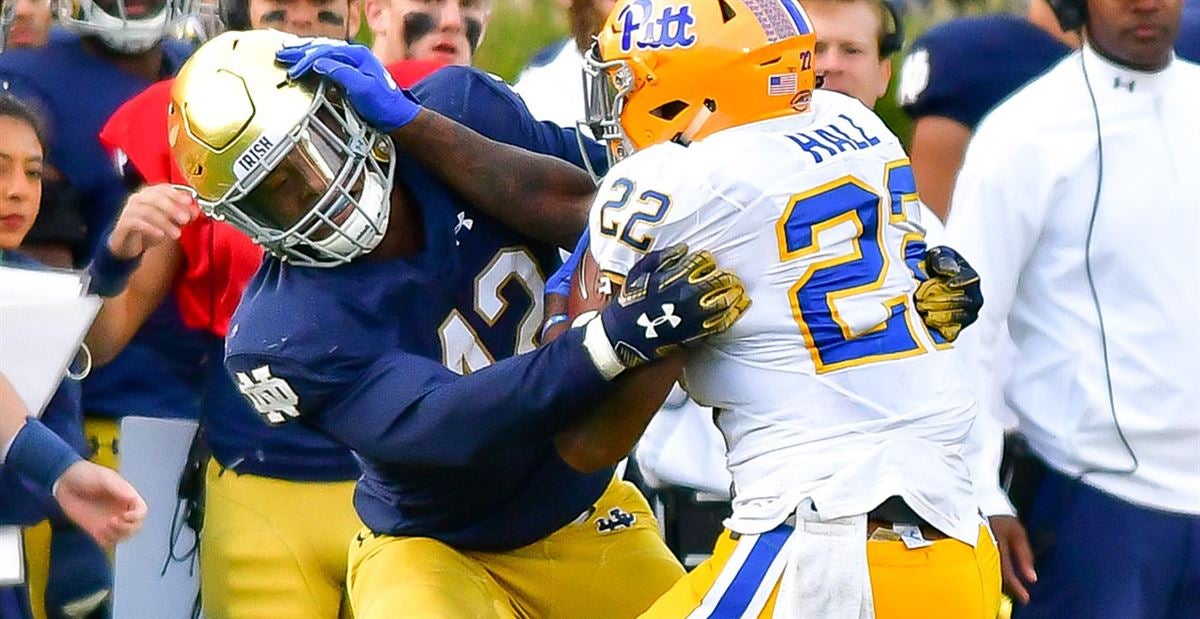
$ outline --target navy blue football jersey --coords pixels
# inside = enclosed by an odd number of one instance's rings
[[[49,161],[77,197],[87,226],[87,242],[76,262],[85,263],[109,232],[128,193],[127,183],[97,138],[106,121],[120,105],[153,83],[118,68],[114,63],[88,52],[76,35],[57,29],[49,44],[41,48],[12,50],[0,55],[0,83],[44,112],[49,124]],[[202,376],[201,360],[205,351],[203,334],[186,328],[172,298],[160,306],[121,354],[107,366],[95,368],[83,385],[83,406],[89,414],[118,417],[130,414],[157,417],[197,417]],[[175,40],[163,43],[163,75],[173,75],[186,59],[191,48]],[[54,216],[44,210],[38,218]]]
[[[535,339],[542,319],[544,280],[559,262],[557,248],[516,233],[469,205],[423,167],[400,156],[396,177],[420,215],[425,247],[414,257],[392,259],[366,258],[335,268],[298,268],[268,257],[245,293],[226,342],[226,365],[244,394],[269,424],[302,423],[354,448],[364,469],[354,500],[362,520],[376,533],[432,537],[461,548],[498,550],[520,547],[545,536],[587,511],[613,477],[610,469],[587,475],[572,470],[558,456],[551,438],[610,388],[583,352],[579,330],[536,350]],[[422,104],[498,141],[582,163],[572,133],[532,120],[523,104],[504,84],[474,69],[446,68],[417,85],[413,91]]]
[[[1023,17],[1000,14],[952,20],[933,27],[915,41],[902,67],[898,95],[901,106],[912,117],[939,116],[956,120],[972,130],[988,112],[1015,91],[1044,72],[1070,52],[1070,48]]]

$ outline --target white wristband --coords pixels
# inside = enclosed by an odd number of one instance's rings
[[[583,344],[596,368],[606,380],[611,380],[626,369],[621,362],[611,344],[599,315],[586,323]]]

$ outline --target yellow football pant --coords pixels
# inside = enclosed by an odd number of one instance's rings
[[[910,550],[900,541],[867,541],[867,552],[876,617],[880,619],[995,619],[999,610],[1001,581],[999,555],[995,544],[986,528],[981,526],[976,548],[951,538],[939,540],[924,548]],[[647,612],[641,615],[642,619],[676,619],[688,617],[698,608],[725,568],[739,542],[726,530],[717,541],[712,557],[679,582]],[[770,619],[780,587],[777,581],[759,618]]]
[[[26,578],[31,608],[34,619],[46,619],[44,600],[49,578],[50,545],[51,537],[51,525],[47,519],[37,524],[24,529],[23,540],[26,565]]]
[[[347,547],[362,526],[351,501],[355,482],[294,482],[251,475],[240,475],[210,460],[206,473],[205,519],[200,546],[201,588],[204,613],[210,619],[332,619],[349,616],[345,598],[345,578],[347,570]]]
[[[119,446],[120,420],[112,418],[88,416],[84,420],[84,430],[87,441],[95,449],[90,461],[113,470],[119,470]]]
[[[376,536],[364,529],[350,549],[349,588],[355,619],[447,619],[537,618],[612,619],[635,617],[684,575],[684,571],[663,542],[656,521],[642,495],[628,482],[614,480],[588,516],[564,527],[539,542],[508,552],[461,551],[429,538]]]

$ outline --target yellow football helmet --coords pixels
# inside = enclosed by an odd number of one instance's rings
[[[213,218],[226,220],[281,259],[302,266],[337,266],[373,250],[385,234],[388,222],[395,161],[392,139],[368,126],[333,88],[320,79],[289,80],[286,68],[275,61],[275,55],[283,46],[303,42],[299,37],[271,30],[224,33],[203,45],[182,68],[173,85],[168,116],[168,137],[174,159],[197,194],[200,207]]]
[[[618,160],[641,148],[669,140],[692,141],[726,128],[806,111],[816,82],[813,60],[816,35],[798,0],[617,0],[591,51],[585,55],[584,79],[587,123],[595,136],[609,144],[610,158]]]

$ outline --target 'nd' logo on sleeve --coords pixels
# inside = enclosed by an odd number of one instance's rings
[[[252,370],[249,374],[240,371],[236,375],[240,392],[247,398],[258,413],[270,424],[278,425],[299,417],[298,396],[288,382],[281,378],[272,376],[269,366],[264,366]]]

